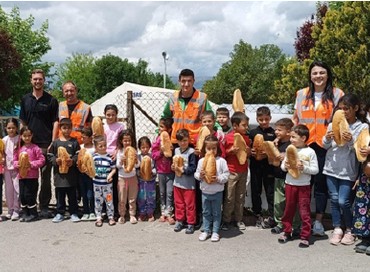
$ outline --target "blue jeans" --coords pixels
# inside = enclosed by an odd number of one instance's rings
[[[203,222],[204,232],[209,233],[211,233],[210,228],[210,226],[213,222],[213,227],[212,232],[215,233],[219,233],[220,226],[221,222],[221,211],[223,195],[223,191],[212,194],[208,194],[202,193],[202,197],[203,217]]]
[[[331,208],[333,227],[341,227],[341,211],[342,209],[344,221],[346,228],[352,228],[352,221],[351,204],[350,199],[351,189],[353,182],[346,180],[339,179],[331,176],[327,176],[327,184],[329,192],[331,203]]]
[[[81,174],[80,177],[80,187],[83,204],[83,213],[86,214],[94,213],[94,199],[93,186],[93,182],[91,178],[87,175],[85,174]]]

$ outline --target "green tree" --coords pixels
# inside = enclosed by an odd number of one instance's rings
[[[0,91],[1,89],[0,98],[2,100],[8,99],[11,94],[11,87],[9,83],[9,76],[12,71],[19,68],[21,64],[20,56],[13,45],[8,33],[4,30],[0,28]]]
[[[370,81],[370,2],[362,1],[357,2],[347,2],[335,9],[330,9],[325,16],[323,23],[323,29],[314,27],[312,35],[317,41],[315,47],[310,51],[311,59],[320,59],[325,61],[331,66],[336,77],[336,82],[338,86],[344,89],[347,93],[351,92],[357,94],[369,103],[370,101],[369,97]]]
[[[19,103],[22,96],[26,93],[30,91],[30,73],[35,67],[43,69],[47,73],[53,64],[51,63],[41,62],[41,58],[51,49],[47,35],[48,23],[47,21],[43,22],[39,29],[35,29],[34,24],[34,18],[31,14],[27,19],[22,19],[20,15],[19,8],[15,7],[9,14],[5,13],[0,6],[0,28],[6,31],[9,35],[13,45],[20,57],[21,61],[21,66],[18,68],[11,71],[8,77],[8,81],[12,95],[8,99],[0,101],[0,107],[8,109]]]
[[[62,94],[61,89],[63,82],[71,80],[77,85],[79,90],[78,97],[87,103],[90,103],[94,101],[95,93],[95,62],[96,60],[91,53],[73,53],[71,57],[68,57],[64,63],[57,67],[56,74],[58,78],[56,85],[57,90],[53,90],[53,95],[59,100],[64,100]]]
[[[215,77],[204,84],[203,89],[208,95],[210,100],[216,103],[231,103],[234,90],[240,88],[245,103],[273,103],[272,95],[275,92],[274,81],[281,77],[281,71],[283,64],[287,62],[287,58],[276,45],[263,45],[258,48],[254,48],[249,44],[240,39],[240,42],[234,46],[234,50],[230,54],[230,60],[223,64],[221,68]]]

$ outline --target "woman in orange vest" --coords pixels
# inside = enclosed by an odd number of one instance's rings
[[[328,190],[326,180],[326,176],[322,173],[325,160],[326,151],[323,147],[322,140],[326,133],[327,127],[331,119],[334,107],[336,106],[340,97],[344,95],[342,90],[333,86],[333,76],[330,68],[326,63],[319,61],[314,61],[309,68],[309,86],[297,91],[293,121],[296,124],[305,124],[309,129],[310,135],[307,144],[315,150],[319,165],[319,173],[311,178],[311,185],[315,185],[314,193],[316,204],[316,216],[312,230],[312,234],[318,236],[325,236],[324,229],[322,223],[323,215],[325,211],[328,198]]]

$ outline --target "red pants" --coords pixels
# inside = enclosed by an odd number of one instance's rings
[[[300,234],[302,240],[309,240],[311,229],[310,205],[311,197],[310,199],[311,191],[310,185],[304,186],[295,186],[287,184],[285,186],[285,190],[286,204],[283,217],[282,218],[283,229],[286,234],[290,234],[292,231],[292,224],[293,218],[295,214],[297,206],[298,204],[299,213],[302,221],[301,236]]]
[[[177,221],[187,221],[187,223],[191,225],[195,225],[196,221],[196,190],[194,189],[184,189],[176,187],[174,187],[174,193],[175,213],[175,217]]]

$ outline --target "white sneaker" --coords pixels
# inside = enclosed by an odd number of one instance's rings
[[[11,221],[15,221],[19,220],[19,214],[17,212],[13,212],[12,216],[11,217]]]
[[[208,239],[210,237],[211,237],[210,233],[204,232],[202,232],[199,236],[199,241],[204,241]]]
[[[97,219],[96,215],[94,213],[90,213],[89,216],[89,221],[96,221]]]
[[[217,242],[221,239],[220,238],[219,234],[214,232],[213,234],[212,232],[211,241],[213,242]]]
[[[325,235],[325,231],[323,226],[321,222],[317,220],[315,220],[313,226],[312,231],[312,235],[315,236],[321,236],[321,237]]]
[[[83,214],[82,219],[81,217],[81,221],[89,221],[89,214]]]

